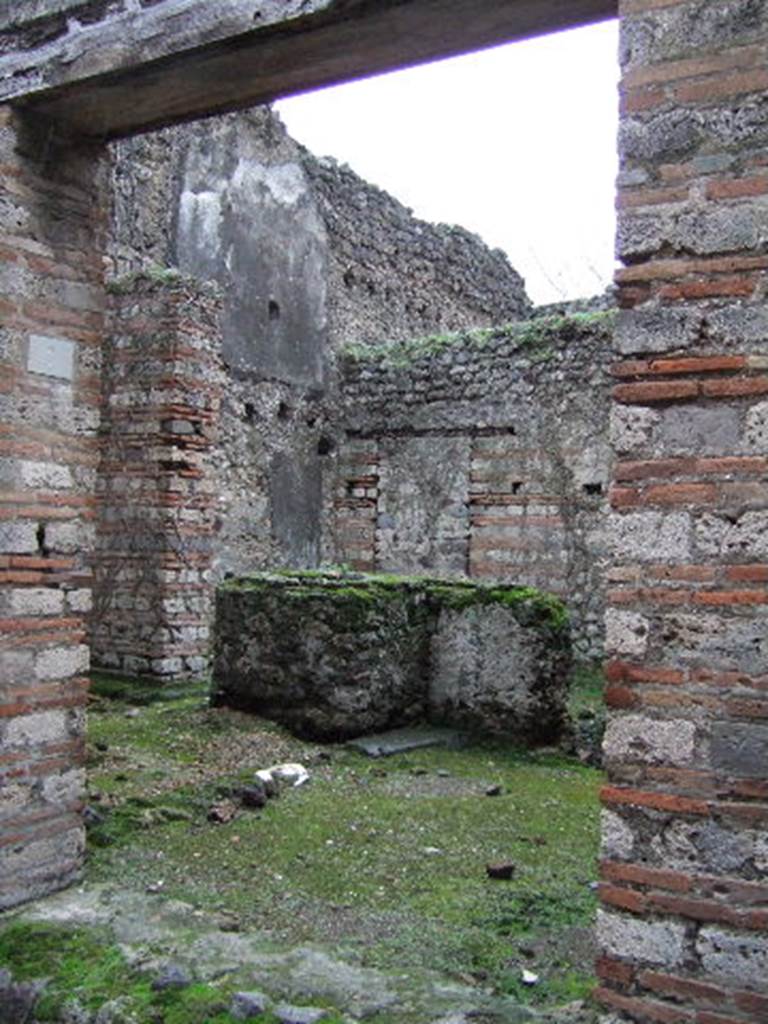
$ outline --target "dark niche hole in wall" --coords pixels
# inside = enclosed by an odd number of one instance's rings
[[[244,419],[248,422],[253,422],[257,417],[256,407],[253,402],[247,401],[244,404],[243,411]]]
[[[513,481],[510,486],[511,486],[511,494],[519,494],[523,486],[523,481]]]
[[[333,439],[323,435],[319,440],[317,446],[317,452],[319,456],[326,456],[333,453],[335,446]]]
[[[270,321],[275,321],[279,320],[281,313],[280,307],[278,302],[272,299],[270,299],[268,303],[268,316]]]
[[[603,494],[603,484],[600,482],[594,482],[592,483],[585,483],[583,486],[583,492],[589,496],[599,496]]]
[[[287,403],[282,400],[279,404],[277,412],[277,418],[283,421],[290,420],[292,413],[292,407]]]

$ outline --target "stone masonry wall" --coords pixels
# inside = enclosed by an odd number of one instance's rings
[[[270,565],[317,565],[322,511],[322,473],[329,412],[325,394],[327,376],[325,235],[297,155],[298,149],[266,107],[251,112],[151,134],[122,142],[113,147],[113,203],[110,253],[113,269],[121,274],[149,265],[173,265],[198,278],[216,280],[222,289],[222,359],[227,372],[220,414],[216,462],[217,519],[212,569],[218,579],[227,571],[252,571]]]
[[[768,1014],[766,915],[766,580],[766,268],[768,80],[765,64],[768,15],[766,0],[620,0],[623,63],[619,249],[626,268],[618,275],[624,316],[618,324],[612,428],[620,458],[616,470],[608,621],[610,722],[605,745],[611,781],[604,791],[600,995],[613,1017],[645,1024],[759,1024]],[[83,856],[80,819],[83,677],[88,665],[81,620],[89,599],[88,556],[95,508],[89,474],[95,468],[102,319],[99,151],[73,142],[61,147],[52,122],[38,130],[0,112],[2,235],[0,274],[4,454],[0,563],[3,591],[0,891],[4,905],[59,887],[76,876]],[[214,19],[218,39],[232,29],[213,4],[202,22],[184,20],[185,36],[158,32],[152,9],[168,12],[173,0],[144,9],[130,3],[135,48],[102,45],[74,67],[67,44],[83,30],[82,19],[60,21],[51,38],[57,61],[27,22],[16,27],[18,4],[2,15],[3,88],[20,94],[60,75],[108,73],[119,61],[146,61],[204,40]],[[32,0],[32,7],[46,17],[61,11],[113,22],[123,1]],[[141,125],[199,108],[167,104],[166,88]],[[308,5],[294,0],[287,5],[265,2],[271,19]],[[367,476],[362,494],[377,483]]]
[[[180,678],[198,675],[207,667],[212,600],[211,566],[216,507],[216,481],[211,460],[217,435],[222,385],[219,345],[219,303],[216,290],[167,273],[161,279],[137,274],[112,287],[104,355],[102,444],[98,480],[100,510],[95,558],[94,605],[91,620],[92,653],[95,664],[132,673]]]
[[[113,207],[110,255],[113,272],[120,274],[153,264],[178,266],[186,273],[218,281],[223,289],[222,352],[229,376],[222,402],[217,463],[218,517],[213,564],[214,575],[253,571],[270,566],[316,566],[322,558],[322,522],[330,512],[333,455],[337,442],[336,348],[345,340],[381,342],[447,326],[453,328],[515,319],[530,309],[521,280],[501,253],[488,250],[479,239],[458,228],[435,227],[414,219],[400,203],[331,161],[319,161],[290,139],[278,117],[266,107],[121,141],[112,146]]]
[[[435,225],[415,218],[411,211],[387,193],[364,181],[348,167],[328,158],[320,159],[301,149],[303,165],[328,236],[328,326],[330,343],[335,347],[346,342],[384,344],[419,337],[432,332],[445,332],[506,323],[527,317],[532,308],[521,279],[502,250],[488,248],[479,237],[456,225]]]
[[[333,742],[416,722],[449,725],[485,736],[500,736],[529,747],[558,740],[567,722],[567,699],[571,660],[570,631],[564,604],[532,589],[473,582],[327,571],[306,573],[292,570],[234,578],[217,587],[212,703],[246,709],[284,725],[297,735]]]
[[[84,846],[81,805],[84,782],[84,710],[89,662],[84,617],[91,605],[90,558],[96,513],[94,489],[98,453],[100,345],[103,328],[102,256],[105,226],[100,151],[57,136],[50,126],[23,121],[0,107],[0,502],[0,908],[56,890],[79,876]]]
[[[611,468],[607,436],[609,379],[605,368],[614,316],[607,313],[541,320],[461,335],[436,337],[383,349],[350,348],[341,360],[344,436],[337,459],[333,535],[329,537],[325,558],[360,569],[506,579],[561,595],[572,612],[575,647],[581,658],[602,656],[603,580],[607,557],[603,530]]]
[[[608,579],[607,638],[610,718],[604,745],[610,781],[604,791],[600,996],[624,1020],[681,1024],[754,1024],[768,1019],[768,725],[768,374],[766,284],[768,225],[768,74],[765,63],[768,34],[768,5],[760,0],[622,0],[621,53],[623,71],[619,195],[619,300],[624,309],[615,336],[612,436],[618,459],[611,493],[613,553]]]

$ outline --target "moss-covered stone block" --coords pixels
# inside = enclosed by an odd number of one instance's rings
[[[322,739],[341,739],[417,719],[423,714],[424,678],[428,655],[427,635],[422,622],[426,609],[403,588],[387,587],[330,577],[292,577],[265,574],[227,582],[218,590],[216,610],[216,642],[214,664],[214,701],[249,709],[283,724],[299,735]]]
[[[329,572],[259,574],[223,583],[217,593],[213,702],[250,709],[308,738],[338,740],[418,721],[450,724],[530,743],[553,740],[564,726],[571,640],[564,606],[556,599],[532,589],[433,579]]]

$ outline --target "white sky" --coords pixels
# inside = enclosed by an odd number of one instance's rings
[[[283,100],[276,105],[291,134],[317,155],[332,155],[362,176],[393,194],[424,220],[461,224],[507,252],[536,303],[596,294],[610,282],[613,270],[617,108],[617,25],[616,21],[505,46]]]

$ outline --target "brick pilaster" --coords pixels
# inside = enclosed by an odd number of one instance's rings
[[[625,1020],[689,1024],[756,1024],[768,1014],[768,699],[768,370],[765,242],[768,216],[767,13],[762,4],[657,0],[622,0],[621,162],[618,193],[621,315],[616,336],[612,431],[617,458],[611,495],[613,556],[607,592],[608,702],[611,713],[605,741],[609,780],[604,792],[600,989],[603,1003]]]
[[[203,674],[207,669],[212,606],[211,558],[218,497],[215,484],[216,442],[222,389],[218,325],[219,301],[216,289],[169,272],[163,275],[135,275],[111,286],[103,384],[103,436],[98,478],[100,500],[92,638],[95,664],[124,671],[176,679]]]
[[[100,356],[103,316],[102,262],[104,219],[100,197],[100,149],[58,138],[51,125],[19,120],[7,107],[0,112],[0,501],[0,908],[62,887],[79,874],[83,852],[82,822],[84,706],[89,662],[84,620],[92,602],[88,557],[94,532]]]

